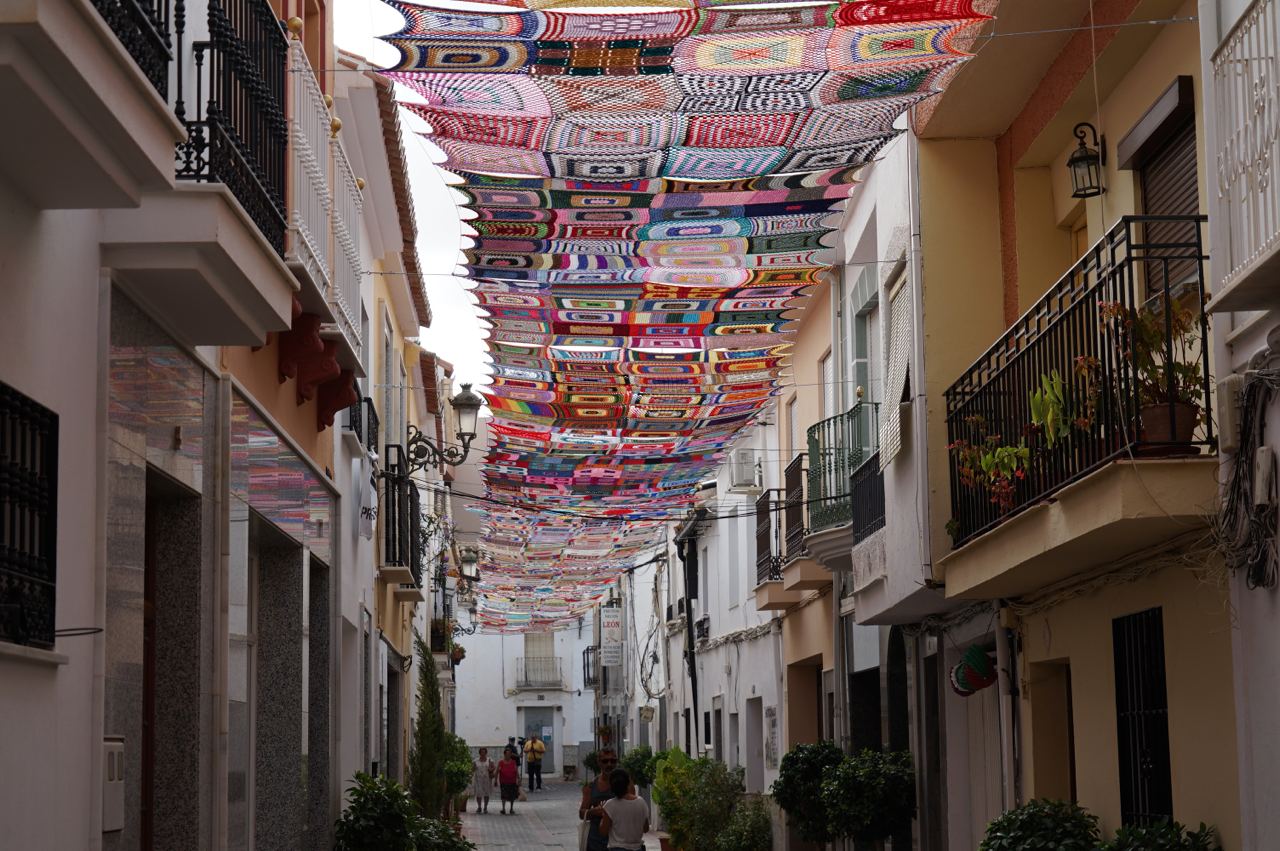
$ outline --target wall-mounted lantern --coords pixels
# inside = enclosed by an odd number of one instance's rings
[[[1076,198],[1086,198],[1098,196],[1105,192],[1102,170],[1106,162],[1105,137],[1099,138],[1095,127],[1087,122],[1080,122],[1074,129],[1074,134],[1079,142],[1077,149],[1072,153],[1067,162],[1071,175],[1073,190],[1072,196]],[[1086,137],[1092,134],[1093,148],[1086,144]]]

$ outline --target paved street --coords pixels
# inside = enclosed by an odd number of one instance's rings
[[[529,849],[533,851],[561,850],[578,851],[578,825],[577,810],[580,793],[580,783],[545,779],[543,790],[526,794],[529,800],[517,803],[515,815],[501,815],[498,798],[491,799],[489,813],[476,814],[473,801],[468,801],[468,812],[462,815],[464,835],[482,849]],[[659,849],[658,840],[651,834],[646,841],[647,849]]]

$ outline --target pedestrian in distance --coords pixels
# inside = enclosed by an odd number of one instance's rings
[[[649,830],[649,808],[645,801],[638,796],[627,771],[617,767],[609,775],[610,787],[614,797],[603,802],[601,806],[603,812],[598,830],[607,837],[607,851],[644,851],[644,834]]]
[[[546,748],[539,735],[534,733],[525,743],[524,749],[528,778],[528,786],[530,792],[535,790],[535,777],[537,790],[542,790],[542,762]]]
[[[473,763],[472,793],[476,801],[477,812],[487,812],[492,789],[497,775],[497,764],[488,758],[488,748],[480,747],[478,751],[478,757]]]
[[[600,774],[591,782],[583,785],[579,813],[579,817],[590,822],[586,840],[586,851],[607,851],[608,836],[598,829],[604,813],[603,804],[614,796],[610,779],[611,772],[617,767],[618,759],[616,752],[611,748],[603,748],[596,753]]]
[[[497,765],[497,776],[501,792],[502,814],[507,814],[507,804],[510,803],[510,811],[513,815],[515,811],[515,804],[518,798],[520,777],[519,769],[514,748],[509,747],[504,750],[503,760]]]

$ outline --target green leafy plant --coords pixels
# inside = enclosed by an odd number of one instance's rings
[[[638,787],[647,787],[653,784],[656,769],[655,762],[655,756],[651,748],[646,745],[639,745],[630,749],[620,760],[620,766],[628,772],[633,783]]]
[[[832,841],[838,836],[833,832],[822,789],[823,777],[842,763],[844,756],[840,749],[829,741],[816,744],[800,744],[784,755],[779,767],[779,776],[770,789],[774,800],[787,814],[789,824],[794,827],[805,841],[823,843]]]
[[[1025,478],[1026,470],[1030,463],[1030,451],[1023,440],[1016,446],[1005,444],[1000,435],[981,433],[976,442],[960,438],[946,447],[956,458],[958,475],[962,485],[983,490],[989,495],[990,501],[1006,512],[1014,506],[1016,482]]]
[[[1059,371],[1055,369],[1049,374],[1040,375],[1040,387],[1032,392],[1029,400],[1032,419],[1032,423],[1038,427],[1044,436],[1047,447],[1052,449],[1058,441],[1065,439],[1070,433],[1070,426],[1066,412],[1065,383]]]
[[[1203,398],[1203,375],[1199,358],[1198,313],[1170,302],[1167,310],[1157,311],[1145,306],[1138,309],[1127,307],[1118,302],[1108,302],[1101,305],[1102,318],[1111,324],[1125,357],[1132,364],[1140,407],[1182,403],[1199,408]]]
[[[826,811],[831,834],[863,841],[886,839],[898,831],[910,826],[916,811],[915,780],[911,754],[907,751],[884,752],[867,749],[842,760],[839,764],[825,773],[821,783],[821,798]]]
[[[424,818],[407,790],[386,776],[373,777],[362,772],[356,774],[348,793],[349,804],[335,824],[335,851],[423,851],[441,849],[449,851],[467,851],[476,847],[455,834],[450,826],[442,821]]]
[[[773,851],[772,821],[768,806],[762,797],[755,795],[744,795],[734,809],[727,825],[721,833],[715,851]]]
[[[447,822],[435,819],[425,819],[425,826],[422,840],[417,847],[416,851],[474,851],[476,845],[466,839],[454,830],[452,826]]]
[[[409,761],[408,787],[413,798],[423,813],[433,817],[443,815],[448,797],[446,770],[448,742],[440,705],[440,690],[436,665],[428,647],[420,635],[415,632],[414,644],[418,659],[418,689],[417,698],[418,712],[415,721]]]
[[[672,843],[684,851],[717,851],[720,833],[731,818],[734,809],[743,793],[742,770],[730,770],[723,763],[703,757],[694,761],[678,750],[671,749],[659,761],[652,794],[671,836]]]
[[[587,753],[582,760],[584,767],[594,773],[598,774],[599,770],[598,752],[594,750]]]
[[[1044,799],[1036,799],[1000,815],[988,825],[985,837],[979,847],[979,851],[1028,851],[1033,848],[1048,851],[1096,851],[1100,841],[1097,817],[1075,804]]]
[[[1215,828],[1201,823],[1197,830],[1191,830],[1176,822],[1163,821],[1154,825],[1120,827],[1114,839],[1101,846],[1101,851],[1221,851]]]

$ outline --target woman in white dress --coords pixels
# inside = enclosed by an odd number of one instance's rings
[[[473,795],[476,801],[476,812],[487,812],[489,800],[497,770],[496,763],[488,759],[488,752],[486,747],[480,747],[478,753],[478,757],[473,763]]]

